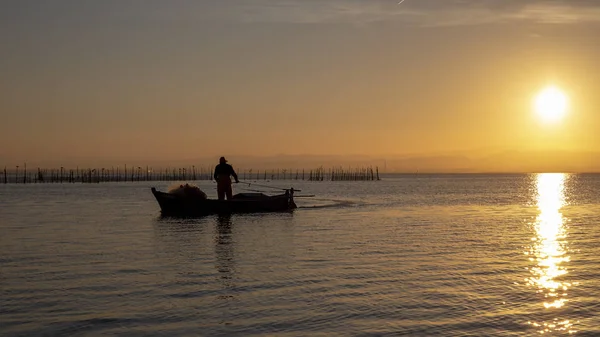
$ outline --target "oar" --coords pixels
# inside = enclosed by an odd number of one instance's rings
[[[254,192],[267,193],[264,191],[254,189],[250,189],[241,187],[240,189],[248,191]]]
[[[250,182],[242,181],[238,181],[241,183],[252,185],[260,187],[275,189],[287,191],[292,189],[290,188],[284,188],[271,186],[259,184],[254,183]],[[301,190],[294,189],[295,192],[301,192]]]

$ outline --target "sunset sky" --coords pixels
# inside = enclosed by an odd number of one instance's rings
[[[129,161],[175,160],[215,156],[295,154],[392,156],[405,154],[430,155],[458,152],[547,151],[600,152],[600,0],[406,0],[399,5],[397,0],[229,0],[225,1],[161,0],[53,0],[4,0],[0,5],[0,115],[0,164],[13,165],[24,162],[104,160],[108,165]],[[561,89],[569,99],[568,111],[561,120],[547,124],[533,111],[534,96],[551,84]]]

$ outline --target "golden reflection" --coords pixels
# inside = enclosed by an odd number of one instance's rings
[[[537,292],[544,295],[543,305],[546,310],[555,310],[563,307],[568,301],[567,292],[571,284],[563,281],[564,277],[568,272],[566,266],[570,258],[566,254],[566,233],[563,216],[561,210],[565,203],[565,174],[546,173],[537,175],[536,183],[537,191],[537,206],[539,210],[534,226],[536,236],[532,238],[532,243],[530,251],[526,253],[530,256],[530,261],[535,262],[535,266],[530,269],[532,276],[527,280],[529,286],[535,287]],[[567,320],[557,318],[553,321],[541,323],[529,322],[534,326],[541,328],[540,332],[559,331],[566,331],[573,332],[572,323]]]

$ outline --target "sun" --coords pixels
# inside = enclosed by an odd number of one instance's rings
[[[544,122],[555,122],[561,120],[567,111],[568,105],[568,97],[559,89],[553,86],[544,89],[535,97],[535,110]]]

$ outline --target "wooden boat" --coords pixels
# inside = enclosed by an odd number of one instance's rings
[[[205,195],[187,195],[157,191],[153,186],[151,190],[159,205],[163,216],[199,216],[215,214],[249,213],[272,212],[280,212],[289,211],[297,208],[293,198],[294,192],[293,188],[285,191],[285,193],[276,195],[266,195],[262,193],[243,193],[235,194],[231,200],[219,200],[206,198]]]

